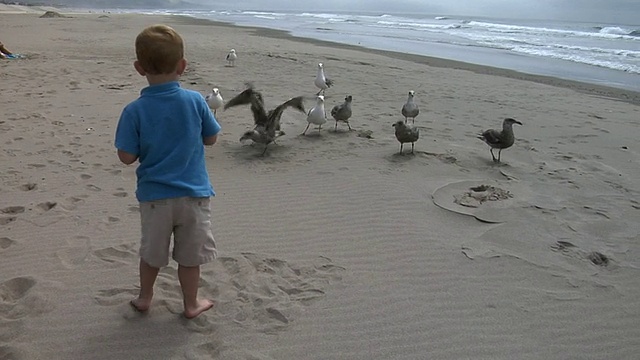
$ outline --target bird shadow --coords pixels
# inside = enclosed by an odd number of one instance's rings
[[[409,150],[408,152],[405,148],[404,152],[400,153],[399,151],[394,152],[394,153],[387,156],[388,160],[394,163],[402,163],[406,162],[411,161],[417,157],[417,152],[411,153]]]
[[[355,133],[357,131],[353,130],[343,129],[338,128],[337,130],[334,130],[334,128],[326,130],[328,133],[335,136],[346,137],[350,135],[351,133]]]
[[[315,130],[308,132],[305,134],[300,134],[296,136],[298,138],[305,139],[309,141],[319,141],[324,138],[323,137],[323,131],[318,131],[317,129],[313,129]]]
[[[246,162],[246,161],[250,161],[271,160],[273,155],[277,159],[277,155],[287,150],[289,147],[281,144],[269,144],[265,152],[264,145],[252,143],[244,145],[236,146],[229,148],[229,152],[235,160]]]

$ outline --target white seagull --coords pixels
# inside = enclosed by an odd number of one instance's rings
[[[324,95],[326,89],[327,89],[333,85],[333,81],[329,79],[325,76],[322,63],[318,63],[318,69],[316,77],[314,82],[315,86],[319,88],[320,89],[316,95],[320,95],[321,92]]]
[[[237,58],[236,50],[235,49],[231,49],[229,53],[226,55],[226,59],[228,63],[228,66],[235,66],[235,61]]]
[[[224,103],[224,101],[220,93],[218,88],[213,88],[211,93],[207,94],[205,98],[209,106],[213,111],[215,116],[218,108],[222,107]]]
[[[419,107],[414,101],[415,92],[412,90],[413,91],[409,91],[407,101],[403,106],[401,112],[402,114],[405,118],[405,124],[408,120],[408,118],[412,118],[412,123],[415,123],[415,117],[418,116],[419,112]]]
[[[318,125],[318,131],[320,131],[323,124],[325,124],[327,121],[324,105],[324,96],[318,94],[316,104],[313,108],[308,111],[307,118],[308,124],[304,131],[301,135],[305,135],[308,129],[311,124]]]

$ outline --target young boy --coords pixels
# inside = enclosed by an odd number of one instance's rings
[[[138,160],[136,197],[140,203],[141,225],[140,270],[140,294],[130,302],[137,311],[144,312],[148,310],[152,301],[154,284],[160,268],[168,265],[171,234],[174,238],[172,256],[179,265],[178,275],[183,294],[184,316],[190,320],[213,307],[213,301],[197,298],[201,265],[215,259],[216,251],[211,226],[210,197],[215,195],[206,168],[203,145],[213,145],[221,128],[200,93],[180,88],[178,80],[185,70],[187,62],[184,56],[184,42],[176,30],[164,25],[154,25],[145,29],[137,36],[135,44],[137,60],[133,66],[139,74],[146,77],[149,85],[141,90],[140,97],[125,107],[119,120],[115,136],[115,143],[119,159],[128,166]]]

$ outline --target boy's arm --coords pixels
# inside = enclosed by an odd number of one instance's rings
[[[133,163],[138,159],[138,155],[134,155],[119,149],[118,149],[117,153],[119,158],[121,162],[127,165],[129,165]]]
[[[216,135],[205,137],[203,137],[203,141],[204,145],[213,145],[216,143],[218,135],[216,133]]]

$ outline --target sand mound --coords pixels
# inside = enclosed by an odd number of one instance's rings
[[[67,18],[67,16],[61,14],[55,11],[47,11],[42,15],[41,14],[40,18]]]
[[[491,180],[470,181],[452,182],[437,189],[432,195],[433,202],[441,208],[461,214],[473,216],[480,221],[492,223],[499,223],[504,222],[514,217],[514,209],[525,206],[526,201],[530,199],[530,191],[527,186],[521,183],[509,181],[500,182]]]

